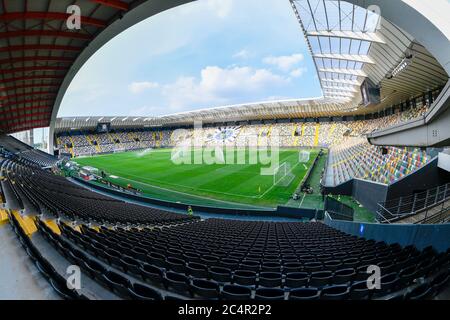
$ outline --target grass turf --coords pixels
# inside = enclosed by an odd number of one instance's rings
[[[148,152],[128,152],[82,158],[74,160],[82,166],[91,166],[104,171],[109,175],[108,180],[124,187],[128,184],[143,191],[146,195],[173,201],[190,202],[195,199],[197,203],[208,204],[208,199],[224,204],[235,203],[257,206],[269,206],[273,207],[286,204],[303,179],[307,171],[317,155],[318,150],[310,150],[311,154],[309,161],[305,163],[298,163],[298,150],[288,149],[280,150],[279,157],[279,164],[286,162],[290,164],[295,177],[289,186],[285,187],[273,185],[273,175],[265,176],[260,174],[261,168],[269,165],[255,164],[186,164],[176,165],[171,161],[171,149],[161,149]],[[248,162],[250,152],[246,150],[245,155]],[[111,175],[118,178],[110,178]]]

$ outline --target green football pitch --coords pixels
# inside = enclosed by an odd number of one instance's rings
[[[289,163],[294,177],[288,186],[274,185],[274,175],[261,175],[261,168],[268,168],[269,164],[248,164],[251,151],[245,150],[246,164],[235,164],[237,160],[230,164],[230,160],[223,164],[176,164],[171,160],[172,149],[156,149],[155,150],[117,153],[74,159],[80,166],[90,166],[106,172],[108,181],[126,187],[129,183],[133,187],[141,190],[145,195],[165,200],[196,204],[213,205],[225,207],[235,204],[243,206],[268,206],[273,207],[287,203],[304,178],[308,170],[317,156],[319,150],[309,150],[310,156],[308,162],[299,162],[299,149],[284,149],[279,151],[279,163]]]

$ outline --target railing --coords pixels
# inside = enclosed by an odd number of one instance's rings
[[[338,220],[353,221],[354,219],[354,209],[347,205],[331,197],[327,196],[325,200],[324,209],[329,215],[333,220]]]
[[[390,223],[404,219],[408,217],[417,216],[417,218],[413,223],[425,223],[433,217],[433,219],[440,214],[445,221],[445,214],[450,210],[450,183],[419,193],[413,195],[391,200],[378,204],[377,216],[377,220],[382,223]]]

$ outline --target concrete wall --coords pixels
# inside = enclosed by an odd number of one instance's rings
[[[388,192],[388,188],[386,185],[370,181],[367,181],[358,179],[354,179],[353,186],[353,198],[360,202],[364,207],[375,213],[378,208],[378,203],[385,201]]]
[[[438,251],[443,252],[450,248],[450,224],[426,225],[398,224],[390,224],[358,223],[343,221],[332,220],[328,217],[325,217],[325,223],[330,226],[349,234],[378,241],[384,241],[389,244],[398,243],[403,246],[415,245],[419,250],[431,245]]]

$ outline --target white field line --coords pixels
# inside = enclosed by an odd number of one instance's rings
[[[299,205],[299,208],[302,206],[304,199],[306,195],[306,193],[304,193],[301,201]]]
[[[191,187],[185,185],[181,185],[167,182],[162,182],[158,180],[149,178],[145,178],[138,176],[122,172],[118,170],[114,171],[120,173],[133,177],[138,178],[142,180],[149,181],[157,183],[160,183],[176,187],[185,188],[190,189],[195,191],[195,190],[213,193],[217,193],[217,194],[234,196],[246,198],[250,198],[254,199],[261,198],[258,196],[249,196],[223,192],[207,189]],[[119,178],[123,178],[121,179],[132,181],[146,185],[158,188],[169,191],[172,191],[169,189],[155,186],[151,184],[144,183],[139,180],[135,180],[129,179],[122,177]],[[187,195],[189,195],[187,193],[179,192]]]
[[[207,197],[183,192],[165,188],[146,183],[139,181],[126,178],[120,177],[121,179],[141,184],[157,189],[170,192],[171,193],[181,194],[187,196],[205,200],[206,199],[211,201],[216,202],[224,203],[234,205],[240,205],[251,208],[260,209],[260,207],[254,206],[252,205],[239,203],[216,199]]]

